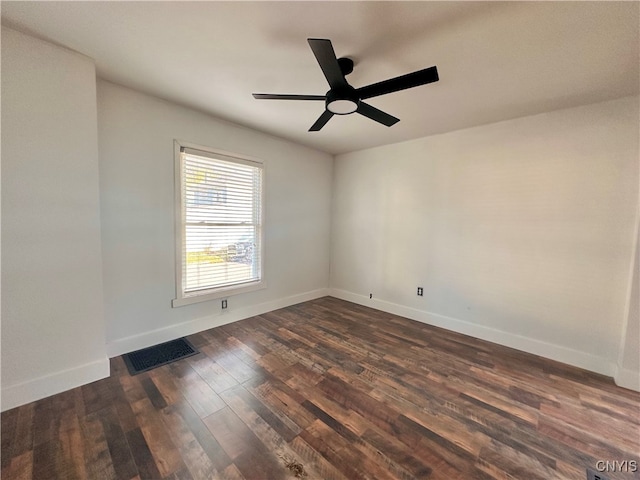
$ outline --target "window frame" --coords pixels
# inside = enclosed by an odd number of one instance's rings
[[[263,160],[251,157],[179,140],[174,140],[174,199],[175,247],[175,279],[176,297],[172,301],[172,307],[176,307],[223,298],[233,295],[250,292],[266,288],[264,252],[264,226],[265,222],[264,209],[266,165]],[[183,149],[196,150],[205,157],[258,167],[262,170],[260,199],[259,224],[259,258],[260,280],[241,284],[222,286],[195,292],[185,293],[183,285],[184,272],[183,267],[183,248],[185,233],[185,207],[183,203],[183,195],[185,184],[183,177],[182,160],[181,156]]]

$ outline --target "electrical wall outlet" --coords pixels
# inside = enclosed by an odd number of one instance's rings
[[[423,287],[417,287],[417,295],[419,296],[423,296]]]
[[[370,299],[372,299],[372,293],[370,293],[369,296]]]
[[[227,299],[223,299],[221,302],[221,307],[222,309],[226,309],[228,304],[227,303]]]

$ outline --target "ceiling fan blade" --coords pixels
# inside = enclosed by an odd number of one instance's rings
[[[389,127],[400,121],[399,119],[380,110],[370,105],[363,102],[360,102],[356,111],[361,114],[373,120]]]
[[[436,65],[428,68],[373,84],[355,90],[361,99],[365,99],[399,91],[438,81],[439,79]]]
[[[261,94],[255,93],[251,95],[256,99],[262,99],[285,100],[320,100],[324,101],[327,97],[323,95],[307,95],[285,94]]]
[[[342,88],[346,87],[348,85],[339,64],[330,40],[326,39],[317,39],[309,38],[308,42],[326,78],[331,88],[331,89]]]
[[[309,131],[319,131],[331,118],[334,114],[331,112],[327,110],[325,110],[325,111],[318,119],[310,128]]]

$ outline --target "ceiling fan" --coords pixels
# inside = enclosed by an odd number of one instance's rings
[[[346,115],[356,112],[389,127],[396,123],[400,120],[362,101],[366,99],[438,81],[439,79],[436,66],[431,67],[359,88],[355,88],[348,84],[345,77],[353,71],[354,62],[348,58],[337,58],[330,40],[309,38],[308,42],[330,86],[330,90],[324,95],[268,94],[252,94],[255,99],[286,100],[302,100],[325,101],[325,111],[311,127],[308,131],[318,131],[330,120],[333,115]]]

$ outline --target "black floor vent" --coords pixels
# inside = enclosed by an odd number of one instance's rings
[[[192,355],[199,353],[197,349],[185,338],[181,338],[175,340],[122,355],[131,376],[135,375]]]

